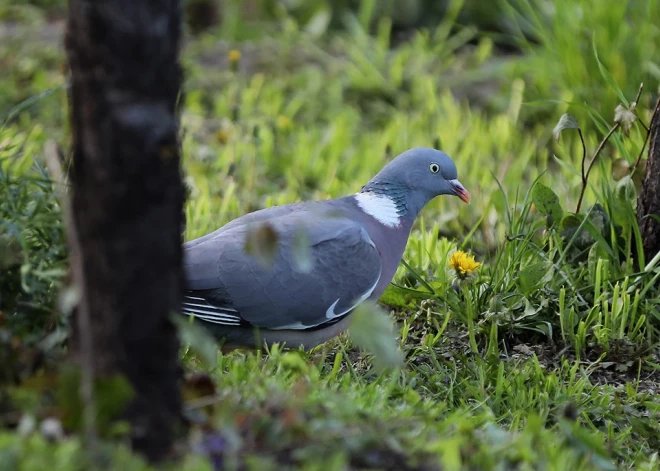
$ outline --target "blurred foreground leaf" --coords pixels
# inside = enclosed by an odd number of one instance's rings
[[[355,309],[349,331],[352,341],[363,350],[374,355],[374,365],[378,370],[400,367],[403,361],[394,332],[394,324],[387,314],[374,303],[368,301],[363,303]]]
[[[307,230],[303,227],[297,227],[293,235],[292,245],[293,265],[294,269],[302,273],[308,273],[313,267],[313,262],[311,254],[310,239]]]
[[[201,360],[208,366],[214,366],[217,360],[218,346],[215,338],[202,326],[194,322],[194,318],[186,318],[180,315],[173,315],[172,320],[179,332],[179,336],[182,346],[186,346],[200,357]]]
[[[260,263],[266,267],[271,267],[276,257],[279,243],[279,237],[273,227],[268,223],[254,224],[248,228],[245,240],[245,252],[250,255],[256,258]]]
[[[96,378],[94,385],[94,395],[96,403],[96,422],[101,434],[116,434],[121,430],[125,430],[121,423],[122,415],[128,403],[134,397],[134,392],[128,380],[123,376],[117,374],[109,377]],[[58,379],[57,395],[58,403],[62,408],[61,413],[62,424],[68,429],[79,430],[82,424],[82,416],[83,406],[80,396],[80,368],[71,364],[66,364],[60,371],[60,375]]]

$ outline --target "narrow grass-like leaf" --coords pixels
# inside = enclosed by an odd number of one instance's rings
[[[631,106],[625,95],[604,65],[602,63],[599,57],[598,53],[598,49],[596,43],[596,33],[594,32],[592,36],[592,46],[595,59],[596,59],[601,76],[603,77],[610,87],[617,95],[621,101],[626,107]]]

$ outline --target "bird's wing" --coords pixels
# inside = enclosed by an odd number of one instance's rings
[[[263,222],[275,218],[281,217],[295,212],[312,210],[320,202],[304,202],[302,203],[295,203],[265,208],[246,214],[231,221],[215,231],[193,240],[191,240],[183,244],[184,250],[190,248],[217,237],[222,233],[240,226],[252,223]]]
[[[277,253],[271,266],[265,266],[258,260],[245,252],[246,234],[255,227],[251,224],[241,225],[229,229],[202,243],[186,249],[184,253],[188,286],[182,311],[206,321],[228,325],[250,325],[270,329],[308,329],[337,321],[371,295],[379,280],[381,272],[381,257],[365,229],[356,222],[344,217],[327,217],[311,212],[299,212],[269,219],[268,223],[278,235]],[[295,261],[296,251],[301,251],[296,234],[307,233],[307,254],[312,265],[303,270]]]

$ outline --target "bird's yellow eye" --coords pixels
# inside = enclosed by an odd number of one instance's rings
[[[439,172],[440,168],[439,164],[435,163],[431,163],[429,169],[430,167],[430,171],[434,174]]]

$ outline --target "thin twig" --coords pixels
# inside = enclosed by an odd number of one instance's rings
[[[648,126],[638,117],[637,122],[642,125],[642,127],[648,132],[646,133],[650,133],[650,127]]]
[[[637,114],[636,109],[638,103],[642,93],[644,86],[643,82],[642,82],[639,87],[637,95],[631,106],[633,112],[637,118],[637,121],[644,127],[648,134],[650,131],[650,127],[647,127],[643,121],[641,120]]]
[[[593,156],[587,169],[586,174],[583,175],[583,182],[576,209],[576,213],[579,213],[581,205],[587,185],[589,175],[592,169],[594,164],[605,145],[614,132],[620,127],[619,123],[615,123],[612,127],[607,134],[600,143]],[[584,159],[583,164],[584,166]]]
[[[528,235],[525,233],[521,233],[523,234],[519,234],[512,236],[510,236],[505,234],[505,238],[508,242],[512,242],[516,240],[519,240],[523,239]]]
[[[620,127],[620,123],[616,123],[610,130],[606,136],[603,139],[596,150],[593,157],[587,170],[587,179],[589,175],[597,158],[607,142],[613,133]]]
[[[631,172],[631,177],[635,173],[641,161],[645,148],[650,136],[650,128],[657,117],[660,109],[660,96],[656,103],[653,114],[651,119],[649,128],[647,128],[647,133],[642,147]]]
[[[94,378],[93,349],[91,329],[91,322],[87,305],[83,298],[85,293],[81,293],[77,308],[77,317],[80,340],[81,352],[80,364],[81,368],[81,376],[80,391],[83,407],[83,416],[84,438],[90,452],[93,457],[97,456],[97,439],[95,419],[96,415],[96,406],[94,396]],[[60,154],[57,144],[50,139],[45,146],[44,153],[46,165],[49,171],[50,177],[63,214],[63,218],[68,235],[71,265],[74,277],[74,285],[82,292],[82,266],[76,229],[73,220],[70,202],[65,190],[66,186],[66,176],[62,170]]]
[[[632,177],[637,169],[640,162],[642,158],[646,145],[648,142],[650,135],[650,130],[648,130],[638,156],[632,169],[630,174],[631,176]]]
[[[584,185],[586,185],[585,166],[585,164],[587,156],[587,150],[583,135],[583,134],[580,128],[579,127],[577,128],[583,150],[582,163],[581,167],[582,183]]]
[[[68,184],[67,176],[63,173],[61,154],[57,145],[53,140],[49,140],[45,143],[44,152],[44,158],[55,196],[63,210],[68,202],[67,196],[65,190]],[[67,218],[70,214],[64,214],[63,217]]]
[[[637,104],[642,93],[644,86],[643,82],[641,82],[639,87],[638,92],[633,102],[634,106],[636,107]]]

